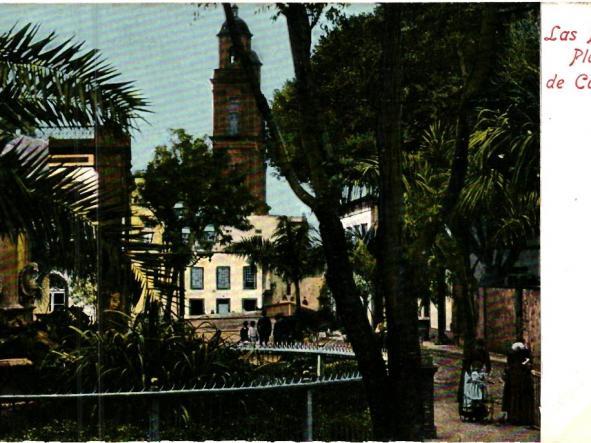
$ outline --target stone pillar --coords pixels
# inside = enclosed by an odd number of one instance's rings
[[[423,356],[421,367],[421,392],[424,408],[424,424],[423,428],[424,432],[423,438],[428,439],[436,439],[436,428],[434,418],[434,375],[438,368],[437,366],[433,365],[431,356]]]
[[[4,330],[7,328],[17,327],[32,321],[32,313],[33,307],[23,307],[19,302],[19,272],[25,267],[28,257],[28,251],[26,235],[22,234],[14,241],[7,237],[0,237],[0,329]]]
[[[97,278],[98,282],[98,302],[97,317],[103,327],[110,321],[104,310],[114,310],[129,312],[131,303],[129,295],[130,285],[128,280],[130,274],[129,265],[123,256],[121,249],[122,234],[130,221],[130,194],[133,180],[131,174],[131,143],[129,135],[119,134],[115,135],[103,128],[97,128],[94,143],[96,148],[95,167],[98,174],[99,187],[98,266]]]

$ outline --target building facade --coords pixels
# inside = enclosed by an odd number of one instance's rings
[[[263,306],[265,293],[272,290],[270,274],[259,267],[251,263],[248,258],[223,252],[223,247],[219,246],[216,253],[209,257],[202,258],[193,265],[186,269],[184,277],[186,298],[185,309],[185,318],[189,319],[204,315],[218,314],[225,315],[259,311]],[[247,231],[242,231],[232,228],[228,228],[228,232],[235,242],[247,237],[258,236],[269,239],[278,225],[278,217],[266,215],[253,215],[248,217],[253,229]]]

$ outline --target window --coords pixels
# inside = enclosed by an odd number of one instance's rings
[[[243,289],[256,289],[257,270],[256,266],[244,266],[243,269]]]
[[[230,289],[230,266],[220,266],[216,268],[216,288],[222,290],[226,289]]]
[[[147,232],[143,234],[143,236],[144,242],[148,244],[152,243],[153,239],[153,232]]]
[[[228,103],[228,135],[238,135],[239,131],[239,123],[240,105],[240,101],[238,97],[230,97]]]
[[[200,315],[204,314],[205,310],[204,309],[204,300],[202,299],[189,299],[189,315],[192,316]]]
[[[256,311],[257,309],[257,299],[243,299],[242,302],[242,311],[245,312],[249,312]]]
[[[219,314],[229,314],[230,312],[230,300],[228,299],[217,299],[216,302],[216,312]]]
[[[65,292],[63,291],[52,291],[51,294],[51,312],[57,311],[61,311],[65,310]]]
[[[190,277],[191,275],[190,281],[190,285],[191,289],[195,289],[200,290],[204,289],[204,268],[202,267],[192,267]]]
[[[228,130],[229,135],[238,135],[239,131],[239,118],[238,113],[234,112],[232,112],[228,114],[228,122],[229,132]]]

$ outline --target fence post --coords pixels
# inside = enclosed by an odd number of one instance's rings
[[[423,398],[424,416],[424,437],[428,439],[435,439],[437,436],[434,415],[434,374],[439,368],[433,364],[431,355],[424,355],[422,361],[420,370],[421,394]]]
[[[303,441],[313,441],[313,390],[310,388],[306,390],[306,415],[304,427],[304,436]]]
[[[321,377],[323,374],[323,359],[321,354],[318,354],[317,357],[317,369],[316,373],[317,377]]]
[[[149,422],[149,432],[148,441],[160,441],[159,430],[159,400],[157,395],[153,395],[152,397],[150,413]],[[156,377],[151,380],[151,390],[156,391],[158,390],[157,386],[158,380]]]

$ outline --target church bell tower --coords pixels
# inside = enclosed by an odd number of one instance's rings
[[[254,95],[251,91],[246,74],[239,62],[233,47],[228,25],[225,21],[217,35],[219,42],[219,67],[215,69],[212,81],[213,87],[213,148],[225,151],[231,165],[236,166],[246,174],[246,186],[258,203],[257,214],[267,214],[266,197],[266,172],[263,149],[263,120],[257,108]],[[238,17],[238,6],[233,6],[233,12],[242,43],[255,67],[259,80],[261,63],[256,54],[251,48],[251,41],[252,35],[246,23]]]

